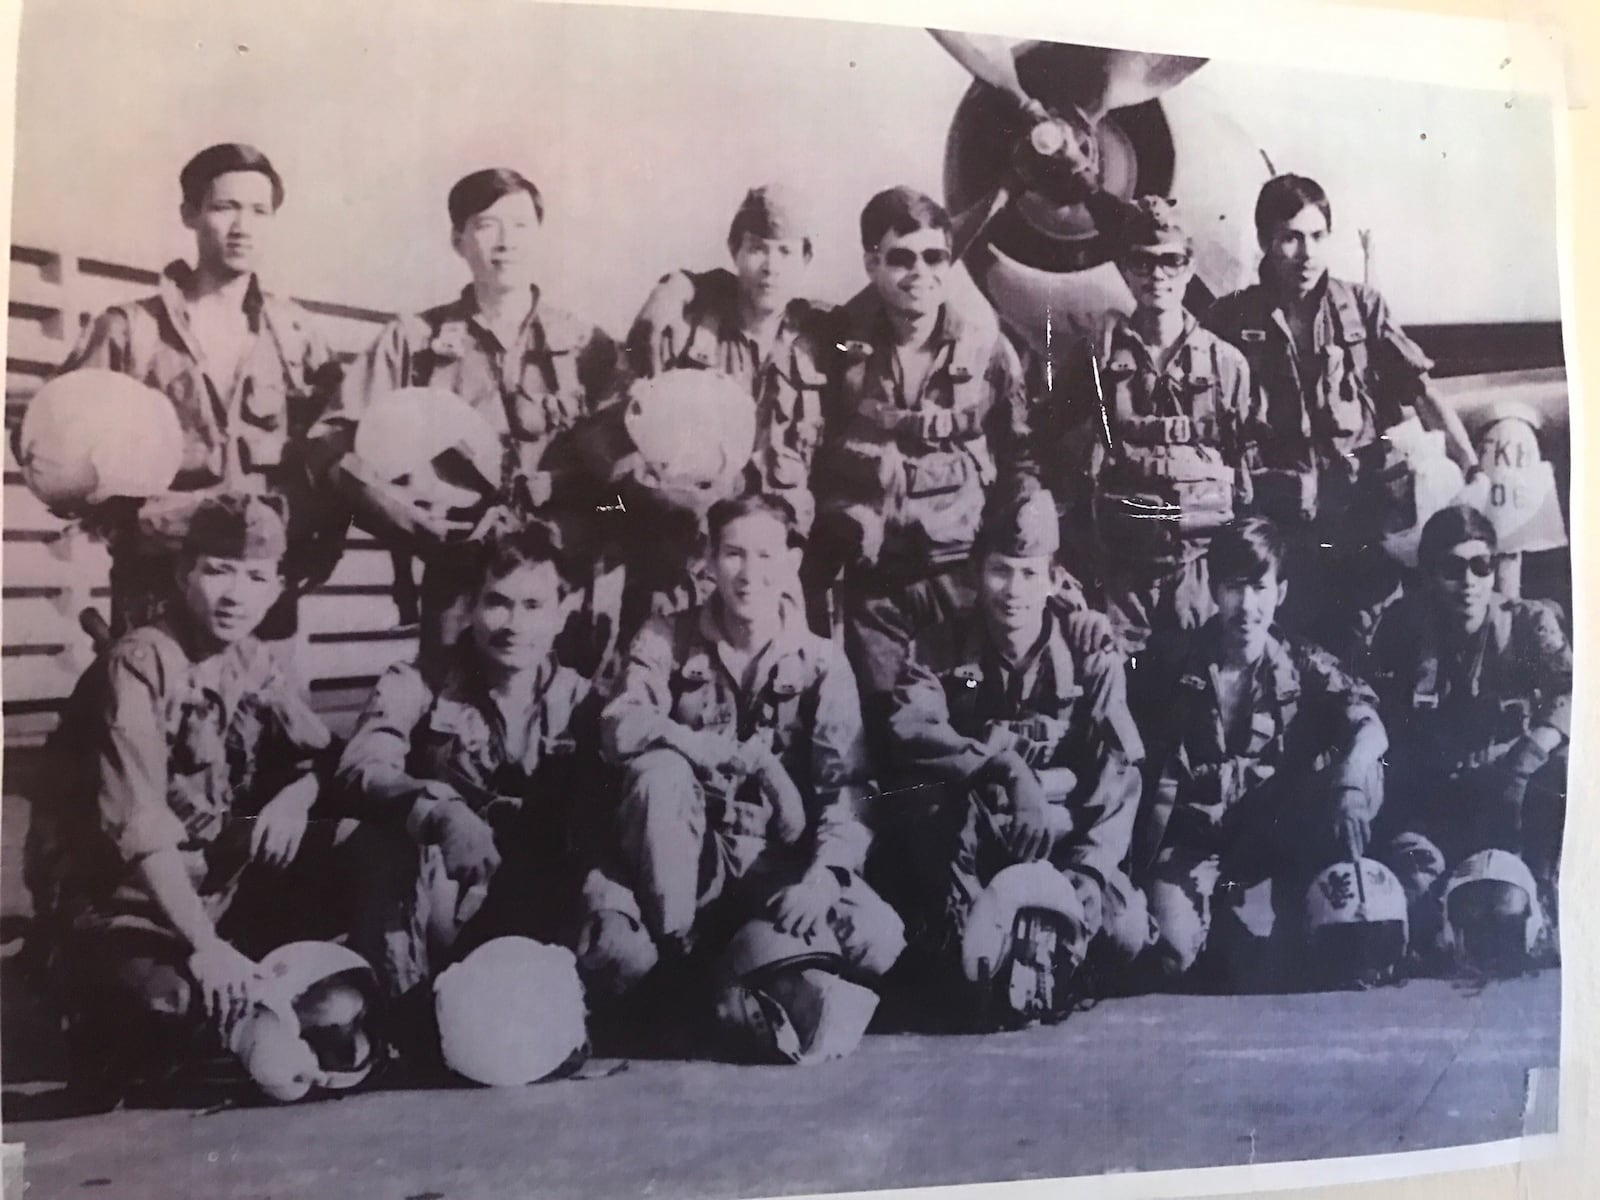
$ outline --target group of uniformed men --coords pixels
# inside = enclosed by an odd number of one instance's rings
[[[181,171],[182,219],[196,236],[197,261],[168,266],[155,297],[110,309],[90,325],[59,377],[126,374],[166,397],[182,430],[182,468],[161,496],[100,498],[74,512],[110,543],[114,638],[75,691],[56,740],[63,768],[34,802],[27,879],[81,1073],[133,1072],[199,1037],[237,1050],[272,953],[298,937],[332,941],[359,957],[393,1011],[490,942],[521,937],[569,949],[593,1014],[650,1023],[656,998],[677,985],[744,1055],[800,1061],[844,1051],[884,997],[972,1028],[1061,1018],[1082,998],[1163,986],[1337,985],[1440,964],[1519,970],[1548,949],[1563,808],[1571,652],[1554,609],[1494,592],[1495,528],[1470,505],[1408,511],[1386,432],[1418,420],[1469,475],[1477,467],[1465,430],[1429,390],[1429,362],[1372,289],[1330,277],[1322,261],[1332,209],[1316,182],[1287,174],[1265,184],[1256,207],[1261,282],[1190,313],[1193,247],[1170,201],[1139,197],[1118,230],[1115,259],[1134,306],[1049,362],[1019,351],[991,310],[954,290],[951,221],[937,202],[905,186],[872,196],[859,217],[867,285],[840,308],[804,298],[814,228],[784,186],[751,189],[727,234],[732,267],[665,275],[622,344],[552,305],[528,265],[546,215],[536,186],[507,168],[468,174],[447,197],[452,243],[472,274],[458,299],[388,324],[365,355],[342,367],[302,307],[262,289],[256,260],[285,188],[264,154],[229,143],[202,151]],[[301,692],[292,644],[297,600],[333,571],[352,515],[421,566],[419,655],[384,672],[347,739],[335,739]],[[644,444],[714,393],[730,420],[673,442],[689,457],[736,429],[733,467],[698,474]],[[399,467],[376,427],[406,420],[425,451]],[[1382,557],[1384,535],[1422,525],[1414,570]],[[599,600],[610,566],[624,579],[617,604]]]

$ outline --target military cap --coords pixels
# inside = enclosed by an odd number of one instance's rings
[[[746,194],[732,221],[729,232],[729,247],[737,248],[746,234],[769,239],[804,239],[809,250],[813,226],[810,214],[790,187],[780,183],[771,183],[751,188]]]
[[[282,179],[267,156],[255,147],[244,143],[222,143],[208,147],[195,155],[183,168],[178,177],[184,202],[193,208],[200,204],[210,183],[219,176],[230,172],[249,171],[260,173],[268,178],[272,186],[272,202],[275,210],[283,203],[285,191]]]
[[[1023,488],[997,491],[985,509],[977,543],[980,554],[994,554],[1018,558],[1053,557],[1060,546],[1058,517],[1053,499],[1049,491],[1034,485]]]
[[[225,493],[206,498],[194,510],[184,537],[184,549],[188,554],[231,559],[282,559],[287,549],[286,523],[280,504],[276,499],[253,494]]]
[[[1188,252],[1191,248],[1191,242],[1178,217],[1175,203],[1165,197],[1146,195],[1137,198],[1129,210],[1122,230],[1121,253],[1125,254],[1136,251],[1151,252]]]

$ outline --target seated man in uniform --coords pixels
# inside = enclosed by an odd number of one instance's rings
[[[351,810],[365,819],[404,829],[424,850],[420,918],[426,933],[426,959],[416,965],[419,979],[491,938],[515,934],[572,946],[584,839],[577,806],[583,796],[582,751],[594,749],[590,682],[554,659],[554,642],[564,623],[569,590],[546,526],[534,524],[477,543],[470,573],[458,582],[470,599],[464,631],[448,650],[442,676],[433,682],[418,663],[396,663],[380,678],[343,751],[337,777]]]
[[[1076,343],[1058,373],[1063,387],[1033,416],[1041,477],[1062,502],[1065,537],[1093,529],[1093,547],[1075,547],[1079,556],[1094,562],[1111,621],[1129,651],[1142,649],[1152,630],[1194,628],[1212,615],[1213,605],[1205,577],[1206,540],[1252,498],[1246,457],[1258,418],[1243,354],[1199,326],[1183,305],[1193,270],[1193,246],[1169,200],[1145,195],[1132,208],[1120,234],[1117,265],[1135,300],[1132,315],[1110,314],[1093,344]]]
[[[1249,518],[1214,535],[1208,552],[1210,584],[1218,611],[1202,628],[1153,640],[1151,669],[1140,687],[1136,707],[1150,752],[1146,802],[1134,855],[1159,932],[1155,962],[1169,977],[1186,973],[1206,948],[1218,907],[1239,918],[1233,931],[1265,937],[1290,933],[1312,879],[1322,867],[1363,854],[1381,797],[1381,760],[1387,744],[1373,694],[1323,651],[1281,633],[1273,622],[1289,585],[1281,576],[1284,548],[1278,531],[1263,518]],[[1240,907],[1244,890],[1270,882],[1273,927]],[[1250,940],[1238,940],[1225,949],[1260,948]]]
[[[1553,913],[1565,804],[1572,681],[1572,649],[1554,613],[1544,604],[1505,597],[1494,590],[1495,529],[1476,509],[1457,504],[1438,511],[1425,525],[1418,548],[1418,579],[1379,622],[1366,665],[1393,745],[1389,758],[1389,803],[1382,823],[1398,845],[1423,852],[1392,865],[1416,900],[1440,874],[1480,851],[1499,848],[1523,857],[1538,883],[1546,913]]]
[[[808,533],[814,510],[809,484],[812,461],[822,433],[823,388],[838,339],[826,309],[800,295],[813,254],[813,224],[787,186],[770,184],[750,189],[732,220],[727,243],[735,270],[679,271],[663,276],[637,317],[627,340],[627,362],[633,377],[651,377],[670,370],[699,369],[720,372],[740,382],[753,396],[757,420],[757,448],[748,469],[750,489],[783,497],[795,511],[800,532]]]
[[[926,867],[907,903],[922,945],[948,966],[958,965],[964,926],[976,898],[1006,866],[1044,859],[1064,874],[1081,901],[1091,946],[1106,964],[1131,962],[1151,941],[1145,900],[1123,873],[1138,807],[1143,746],[1128,709],[1123,657],[1112,649],[1086,654],[1065,630],[1069,617],[1058,609],[1057,513],[1049,493],[1028,484],[990,500],[975,555],[980,566],[977,608],[921,632],[899,675],[890,720],[896,762],[904,768],[908,785],[931,782],[943,789],[931,822],[905,832],[906,848],[885,841],[884,850]]]
[[[871,978],[886,972],[903,947],[900,920],[860,877],[871,836],[862,811],[870,789],[855,678],[834,644],[811,633],[789,592],[798,564],[793,515],[781,499],[757,495],[718,503],[708,517],[716,591],[704,605],[648,622],[631,645],[618,693],[602,713],[603,752],[623,770],[615,880],[635,896],[645,929],[665,959],[680,959],[698,944],[716,949],[752,915],[766,910],[780,930],[808,937],[829,929],[854,973]]]
[[[116,1088],[192,1049],[219,1049],[254,1002],[260,956],[291,940],[341,936],[373,966],[391,993],[403,987],[416,859],[401,840],[355,822],[312,819],[319,792],[318,764],[331,736],[253,632],[281,593],[286,527],[275,500],[225,493],[202,501],[192,515],[179,559],[175,597],[164,616],[119,638],[80,681],[53,741],[59,795],[33,805],[25,870],[68,1021],[73,1083],[87,1089]]]

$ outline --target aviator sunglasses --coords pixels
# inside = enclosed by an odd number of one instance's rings
[[[1444,580],[1457,583],[1464,582],[1470,575],[1479,578],[1486,578],[1493,573],[1493,558],[1486,554],[1467,557],[1453,556],[1446,556],[1434,564],[1434,571]]]
[[[885,264],[892,268],[903,270],[914,268],[919,258],[916,251],[905,247],[895,247],[883,252],[882,257]],[[938,248],[929,248],[921,252],[921,262],[930,267],[940,267],[948,265],[951,260],[951,254],[949,250]]]
[[[1133,252],[1128,255],[1125,261],[1129,268],[1145,274],[1155,274],[1159,269],[1173,275],[1189,267],[1192,255],[1185,253],[1163,253]]]

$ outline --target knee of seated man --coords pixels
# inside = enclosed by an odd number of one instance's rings
[[[624,795],[633,802],[653,809],[662,806],[682,807],[693,803],[701,794],[692,765],[682,754],[670,749],[653,749],[640,754],[628,762],[624,771]]]
[[[1101,939],[1104,953],[1108,953],[1114,962],[1130,962],[1158,940],[1158,932],[1145,895],[1117,872],[1116,878],[1108,879],[1101,890]]]
[[[903,920],[891,905],[876,893],[859,877],[851,876],[830,916],[830,924],[845,956],[852,966],[868,975],[879,976],[888,973],[907,946]]]
[[[1170,885],[1157,884],[1153,886],[1148,898],[1148,913],[1156,928],[1153,946],[1156,959],[1166,974],[1175,977],[1188,971],[1198,959],[1207,939],[1208,928],[1200,913],[1179,889]]]

